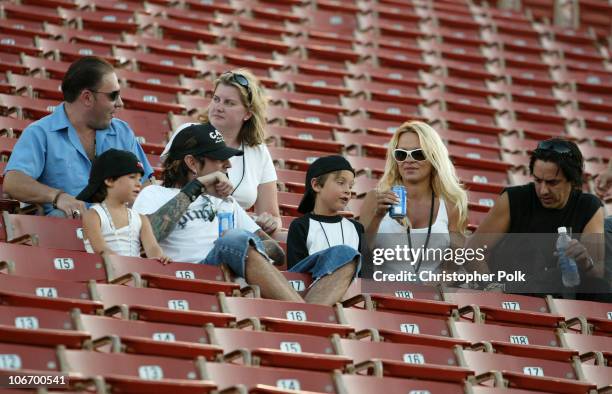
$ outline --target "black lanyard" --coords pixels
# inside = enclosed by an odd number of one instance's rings
[[[244,178],[245,174],[245,160],[246,152],[244,152],[244,145],[245,144],[241,143],[241,150],[243,150],[242,161],[242,175],[240,179],[240,180],[236,186],[229,195],[233,196],[234,193],[238,188],[242,182]]]
[[[424,246],[423,253],[426,253],[431,233],[432,224],[433,220],[434,204],[434,193],[432,189],[431,198],[431,203],[429,219],[429,223],[428,227],[427,234]],[[407,235],[409,247],[412,251],[411,230],[409,225],[407,228]],[[423,255],[421,255],[418,261],[415,269],[415,273],[418,273],[423,259]]]
[[[329,248],[331,248],[331,244],[330,243],[327,235],[321,222],[319,220],[318,222],[322,230],[326,240]],[[341,219],[339,223],[340,223],[340,227],[342,236],[342,245],[345,245],[345,241],[344,236],[342,223],[343,219]]]

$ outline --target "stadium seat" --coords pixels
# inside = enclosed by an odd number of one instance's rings
[[[529,321],[529,325],[552,327],[557,327],[559,323],[563,321],[563,317],[551,314],[547,306],[544,298],[532,297],[499,293],[491,293],[484,299],[480,293],[465,292],[460,290],[455,292],[443,292],[445,301],[459,305],[461,314],[468,313],[472,315],[474,321],[478,322],[482,320],[489,322],[502,322],[507,324],[524,325],[526,321]]]
[[[256,299],[236,297],[226,297],[220,294],[219,299],[222,308],[222,312],[236,316],[238,322],[248,319],[256,326],[260,323],[268,331],[294,332],[326,337],[336,332],[344,337],[354,330],[339,322],[332,307],[312,304],[302,304],[264,299]]]
[[[219,267],[201,264],[185,263],[174,262],[165,266],[156,260],[114,255],[104,256],[104,263],[109,283],[123,284],[132,282],[134,287],[147,287],[207,294],[216,294],[222,292],[229,294],[240,291],[240,285],[225,281],[222,271]]]
[[[59,280],[53,280],[21,277],[17,275],[6,275],[4,274],[0,276],[0,282],[2,285],[0,296],[6,304],[20,306],[45,308],[68,311],[74,308],[78,308],[85,313],[93,313],[102,310],[102,304],[92,299],[88,284],[71,282]]]
[[[140,392],[169,391],[176,393],[211,393],[217,386],[209,380],[204,380],[200,373],[199,361],[178,359],[165,357],[149,356],[115,353],[110,354],[90,351],[68,350],[59,349],[58,354],[62,372],[77,373],[84,377],[97,376],[102,376],[107,384],[111,385],[113,391]]]
[[[562,316],[567,320],[578,318],[586,319],[589,325],[591,331],[597,333],[601,332],[608,333],[612,332],[612,309],[609,304],[589,301],[585,301],[558,299],[548,296],[547,301],[551,311]]]
[[[483,352],[466,350],[458,353],[461,361],[461,366],[474,370],[478,375],[494,370],[501,371],[509,371],[530,376],[534,376],[563,379],[578,380],[578,377],[571,362],[565,362],[513,356],[502,354],[495,354]],[[541,389],[546,389],[545,384]]]
[[[163,323],[180,324],[200,326],[207,323],[224,326],[230,324],[235,320],[234,316],[221,312],[217,298],[212,295],[200,294],[169,290],[163,290],[147,288],[136,288],[127,286],[99,284],[92,291],[96,299],[103,302],[107,315],[113,315],[120,313],[122,317],[127,317]]]
[[[99,281],[107,281],[101,257],[95,254],[64,249],[54,249],[6,243],[1,243],[0,248],[0,272],[25,277],[78,282],[86,282],[90,280]],[[37,264],[31,264],[34,260]]]
[[[0,354],[2,357],[2,362],[0,370],[5,370],[16,371],[20,370],[33,371],[40,373],[59,371],[59,365],[55,348],[51,347],[29,346],[20,344],[0,343]]]
[[[454,394],[463,392],[463,384],[419,379],[420,378],[409,379],[405,378],[383,377],[379,377],[343,374],[336,372],[334,376],[338,393],[347,394],[367,394],[376,392],[393,393],[406,392],[421,393],[427,393]]]
[[[599,366],[594,366],[586,365],[582,364],[580,367],[582,376],[584,381],[586,382],[595,384],[599,390],[598,392],[606,392],[612,388],[612,380],[609,369],[611,367]]]
[[[36,47],[40,49],[44,55],[52,55],[59,56],[58,60],[71,62],[83,56],[90,55],[100,56],[101,57],[113,64],[118,64],[118,62],[112,51],[112,46],[99,43],[95,44],[91,43],[80,43],[56,41],[42,38],[37,38],[35,41]]]
[[[577,351],[582,355],[593,353],[597,362],[601,363],[608,359],[608,366],[610,360],[612,357],[612,340],[608,337],[596,335],[591,335],[575,334],[567,332],[559,333],[559,338],[562,344],[565,348],[573,349]]]
[[[63,100],[63,95],[61,91],[61,80],[46,79],[15,74],[14,74],[9,71],[6,75],[8,83],[18,92],[30,89],[40,98],[56,100]]]
[[[224,358],[227,362],[241,356],[243,362],[248,365],[298,369],[318,371],[330,371],[343,368],[350,363],[350,359],[334,354],[331,342],[328,338],[306,335],[287,333],[214,328],[208,324],[207,329],[209,336],[214,344],[222,347],[226,353]]]
[[[0,305],[0,331],[3,343],[4,342],[32,345],[49,346],[63,345],[69,348],[81,348],[86,340],[89,339],[89,334],[82,331],[78,331],[71,319],[70,312],[55,310],[17,306]]]
[[[105,350],[103,346],[110,345],[110,352],[118,352],[188,359],[193,359],[201,356],[209,360],[215,360],[223,355],[223,350],[219,347],[211,344],[203,328],[199,327],[127,320],[101,316],[83,315],[76,311],[73,314],[74,323],[78,330],[89,333],[91,340],[86,342],[85,347],[90,349]]]
[[[490,324],[479,324],[463,322],[452,322],[451,327],[453,337],[463,339],[469,341],[473,344],[484,341],[494,341],[508,343],[513,345],[522,346],[530,345],[554,347],[561,347],[560,342],[553,328],[548,329]]]
[[[16,112],[18,116],[22,118],[37,119],[47,115],[53,111],[58,102],[55,100],[51,100],[37,99],[23,96],[0,94],[0,114],[5,116],[11,113]]]
[[[65,22],[65,18],[61,17],[58,13],[56,8],[50,8],[19,4],[3,3],[2,10],[7,17],[12,18],[14,17],[28,20],[52,23],[55,24],[62,24]]]
[[[377,329],[384,338],[388,334],[394,334],[398,337],[405,335],[423,334],[424,338],[422,343],[427,344],[430,336],[436,336],[443,340],[451,337],[447,319],[443,316],[435,318],[430,315],[407,313],[395,313],[363,310],[354,308],[341,308],[338,312],[340,322],[352,327],[357,331],[373,329]],[[406,342],[394,339],[394,342]]]
[[[3,212],[2,219],[7,242],[18,241],[22,243],[29,240],[33,245],[42,247],[72,250],[77,251],[84,251],[82,223],[80,219],[70,219],[25,215],[11,214]]]

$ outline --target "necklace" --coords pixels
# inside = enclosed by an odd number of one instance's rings
[[[325,237],[327,243],[329,248],[331,248],[331,245],[325,230],[321,222],[320,221],[316,221],[318,222]],[[342,237],[342,245],[346,244],[345,243],[344,235],[343,231],[342,218],[339,223]]]
[[[131,213],[129,208],[126,208],[128,213],[128,238],[129,252],[131,256],[139,256],[141,251],[134,251],[134,246],[137,242],[134,242],[134,233],[132,217]],[[119,239],[118,231],[114,223],[112,216],[109,211],[107,205],[103,202],[99,205],[101,205],[105,212],[109,220],[109,224],[113,233],[114,233],[115,239]]]
[[[424,246],[424,254],[426,252],[430,237],[433,219],[434,205],[434,193],[432,189],[431,198],[431,202],[428,227],[427,234]],[[407,235],[409,247],[412,251],[411,229],[409,225],[407,228]],[[421,254],[419,260],[418,258],[417,264],[415,269],[415,273],[418,273],[423,259],[423,255]]]

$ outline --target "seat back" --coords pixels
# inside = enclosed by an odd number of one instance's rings
[[[27,277],[84,282],[89,280],[102,281],[106,280],[101,257],[96,254],[92,254],[70,250],[47,248],[5,243],[1,243],[0,248],[0,272],[4,272]],[[32,264],[33,260],[37,264]]]
[[[0,343],[0,370],[25,370],[48,371],[58,371],[59,366],[56,354],[55,348],[51,347],[43,347],[22,345],[18,344]]]
[[[37,239],[37,246],[51,248],[64,249],[78,251],[84,251],[82,221],[78,219],[69,219],[40,216],[10,214],[5,212],[3,215],[8,241],[24,235],[36,235]]]

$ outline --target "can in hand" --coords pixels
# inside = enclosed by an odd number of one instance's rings
[[[397,195],[399,199],[399,203],[391,206],[389,209],[389,213],[390,217],[395,218],[401,218],[405,217],[407,213],[406,202],[407,197],[406,190],[405,186],[401,185],[396,185],[391,188],[391,191]]]

